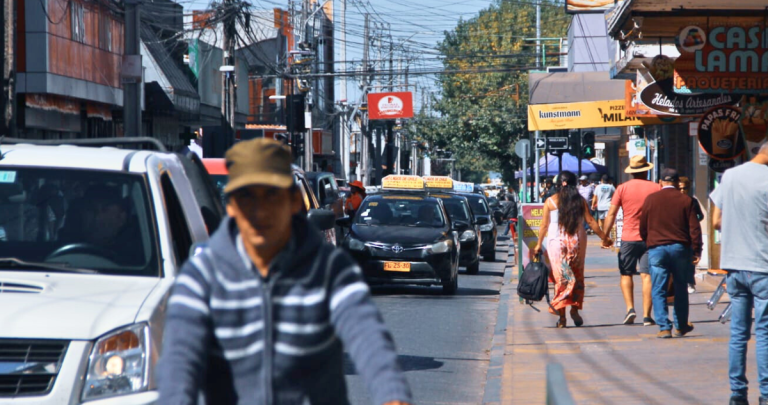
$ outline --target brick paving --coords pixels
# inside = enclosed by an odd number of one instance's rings
[[[516,296],[509,300],[509,320],[506,331],[506,342],[501,383],[501,404],[542,404],[546,403],[545,384],[545,367],[548,362],[557,362],[563,366],[570,391],[577,404],[727,404],[730,393],[727,375],[728,324],[723,325],[716,320],[727,303],[727,294],[713,312],[706,308],[706,302],[714,289],[716,280],[708,276],[698,281],[697,292],[691,295],[691,319],[696,329],[684,338],[657,339],[658,326],[642,326],[640,278],[635,276],[635,307],[639,317],[633,326],[622,325],[625,307],[619,286],[616,253],[599,248],[599,240],[593,235],[590,239],[586,262],[586,292],[583,315],[585,325],[576,328],[569,317],[567,329],[555,329],[556,317],[547,312],[544,304],[539,304],[540,313],[519,303]],[[759,394],[756,384],[754,338],[750,343],[748,358],[748,377],[751,383],[750,400],[756,405]],[[507,288],[515,288],[516,277]]]

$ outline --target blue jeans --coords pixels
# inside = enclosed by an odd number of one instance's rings
[[[688,323],[689,303],[687,288],[687,284],[690,278],[688,274],[692,267],[692,249],[681,244],[666,245],[654,247],[648,250],[649,267],[652,283],[652,302],[657,325],[663,330],[671,330],[672,326],[670,322],[667,304],[667,292],[671,275],[674,285],[675,298],[674,303],[674,320],[675,326],[679,331],[681,326],[686,329]]]
[[[768,274],[749,271],[729,271],[727,277],[727,291],[730,297],[732,314],[730,324],[731,334],[729,346],[729,372],[730,386],[734,395],[741,396],[747,396],[748,381],[745,375],[746,367],[747,344],[751,337],[752,313],[754,308],[758,378],[761,396],[768,398]]]

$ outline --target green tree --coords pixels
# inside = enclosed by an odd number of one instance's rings
[[[457,159],[456,168],[462,171],[463,178],[476,178],[489,171],[501,171],[504,181],[512,182],[519,160],[514,154],[514,145],[521,137],[527,137],[528,71],[536,68],[535,41],[525,40],[535,37],[535,3],[529,0],[499,0],[470,20],[462,21],[451,31],[447,31],[439,47],[444,59],[444,69],[455,73],[440,75],[440,93],[433,103],[436,116],[420,112],[411,123],[410,133],[418,134],[420,140],[427,141],[430,145],[452,150]],[[565,13],[562,1],[541,0],[541,37],[565,37],[570,19]],[[559,66],[559,55],[547,55],[543,66]],[[556,47],[548,47],[548,54],[557,53]]]

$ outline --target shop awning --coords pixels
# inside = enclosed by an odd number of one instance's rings
[[[574,72],[564,73],[530,73],[529,78],[529,104],[552,104],[612,100],[625,99],[625,85],[623,80],[611,80],[609,72]]]

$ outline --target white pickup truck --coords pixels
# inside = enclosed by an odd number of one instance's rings
[[[178,269],[217,226],[225,212],[202,164],[175,153],[81,146],[15,143],[0,143],[0,404],[154,404],[157,399],[154,368],[160,353],[166,301]],[[309,212],[320,222],[334,224],[332,212]]]

